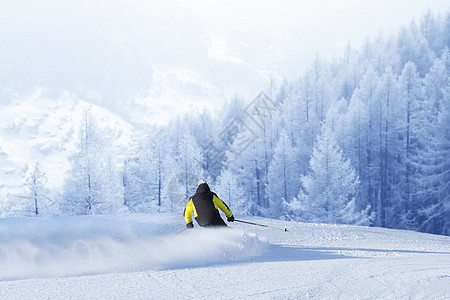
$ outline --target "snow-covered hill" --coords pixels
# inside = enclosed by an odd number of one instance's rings
[[[121,118],[98,106],[87,103],[67,93],[63,94],[57,99],[50,99],[44,96],[42,90],[37,90],[33,95],[12,105],[0,105],[0,198],[4,198],[8,193],[20,194],[28,173],[33,168],[35,163],[39,163],[47,178],[49,187],[56,187],[62,184],[65,172],[69,167],[68,157],[74,152],[79,141],[80,128],[83,123],[83,117],[87,111],[96,117],[100,127],[107,129],[111,133],[114,145],[118,153],[125,153],[129,145],[133,130],[132,126],[125,122]]]
[[[237,223],[232,224],[232,229],[203,229],[198,227],[178,233],[183,227],[183,219],[177,214],[159,215],[98,216],[0,219],[0,299],[179,299],[189,297],[204,299],[432,299],[445,299],[450,297],[450,237],[413,232],[365,227],[295,223],[259,218],[248,219],[275,227],[266,228]]]

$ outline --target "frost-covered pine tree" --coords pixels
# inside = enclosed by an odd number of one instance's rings
[[[164,185],[164,192],[175,206],[171,207],[172,210],[177,207],[184,207],[190,197],[194,194],[197,187],[197,181],[200,179],[204,179],[205,173],[202,167],[202,152],[196,141],[187,128],[185,128],[184,134],[177,147],[172,151],[168,151],[168,154],[165,159],[164,164],[167,171],[166,178]]]
[[[106,131],[100,128],[92,114],[86,112],[84,116],[80,132],[80,139],[77,150],[70,159],[71,165],[71,169],[67,172],[63,192],[63,198],[61,202],[61,211],[65,214],[98,214],[111,213],[119,210],[123,202],[123,191],[116,168],[111,156],[111,144]]]
[[[298,156],[297,149],[293,147],[287,133],[283,130],[280,135],[275,151],[274,157],[269,167],[268,180],[268,184],[266,188],[266,192],[269,200],[269,209],[270,211],[269,216],[274,217],[280,217],[283,213],[283,209],[282,204],[284,201],[289,202],[296,196],[299,190],[299,186],[298,175],[300,171],[298,167]]]
[[[422,108],[413,113],[413,117],[426,122],[419,122],[418,141],[420,144],[420,152],[418,151],[412,155],[412,160],[417,169],[418,179],[416,188],[417,192],[415,196],[417,200],[419,208],[417,219],[419,224],[419,230],[432,233],[450,235],[450,121],[450,98],[449,67],[450,55],[448,49],[445,49],[441,58],[436,60],[428,75],[425,77],[426,105],[427,109]]]
[[[226,164],[228,168],[231,172],[244,192],[245,198],[251,201],[250,210],[250,214],[259,214],[261,208],[265,207],[264,204],[264,196],[263,189],[264,175],[261,158],[261,154],[258,150],[256,144],[253,140],[240,154],[238,151],[227,151],[226,154],[227,159]],[[233,145],[239,140],[239,134]],[[230,150],[237,149],[238,148],[233,148]]]
[[[399,228],[415,229],[417,226],[415,218],[417,207],[417,188],[420,178],[417,176],[419,173],[417,168],[413,162],[415,157],[418,153],[422,152],[420,142],[420,128],[426,127],[423,121],[423,117],[416,113],[426,109],[423,99],[421,85],[415,64],[411,62],[407,62],[399,78],[400,104],[402,115],[399,115],[398,132],[402,133],[400,140],[401,142],[398,148],[398,155],[396,171],[398,175],[398,184],[393,188],[396,193],[396,204],[393,208],[394,214],[392,223]]]
[[[350,160],[344,158],[341,150],[334,138],[332,132],[325,123],[322,126],[321,133],[316,142],[310,162],[310,170],[308,174],[301,177],[302,188],[297,197],[287,208],[299,220],[310,222],[340,223],[351,224],[369,224],[369,218],[367,214],[367,209],[364,211],[359,211],[356,201],[356,196],[359,191],[359,180],[350,164]]]
[[[133,151],[135,155],[127,159],[124,164],[124,169],[122,177],[124,188],[124,204],[131,212],[153,212],[162,210],[164,194],[163,187],[166,175],[166,171],[164,165],[164,159],[166,155],[165,151],[166,145],[166,140],[162,132],[157,132],[144,137],[138,137]]]
[[[48,180],[45,173],[40,166],[38,162],[34,166],[34,168],[30,169],[26,182],[26,186],[28,191],[27,199],[33,204],[33,209],[34,215],[38,216],[41,212],[41,208],[44,203],[49,204],[50,202],[45,190],[45,185]]]

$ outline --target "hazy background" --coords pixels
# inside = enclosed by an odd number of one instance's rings
[[[280,82],[283,78],[294,79],[306,69],[317,55],[327,58],[342,54],[349,43],[353,47],[359,47],[367,37],[375,37],[381,30],[386,34],[397,31],[403,25],[408,25],[412,19],[418,20],[429,9],[435,14],[444,13],[450,6],[449,0],[432,0],[332,1],[328,0],[300,1],[233,1],[225,0],[207,1],[81,0],[77,1],[39,0],[0,0],[0,104],[9,104],[27,97],[40,87],[45,95],[56,99],[62,92],[67,91],[86,101],[102,105],[133,123],[164,123],[177,113],[196,108],[215,109],[236,94],[251,99],[268,86],[269,81]]]

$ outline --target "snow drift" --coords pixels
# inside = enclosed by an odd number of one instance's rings
[[[150,216],[111,217],[104,216],[79,216],[69,217],[2,219],[0,225],[0,280],[21,278],[65,276],[122,272],[203,266],[218,263],[243,260],[262,254],[268,243],[260,240],[256,235],[247,233],[237,229],[208,229],[198,228],[178,233],[182,225],[169,225],[165,222],[170,216],[160,217],[150,222]]]

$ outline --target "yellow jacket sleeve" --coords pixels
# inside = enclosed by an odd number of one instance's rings
[[[193,202],[191,197],[186,205],[184,213],[184,216],[186,223],[191,223],[192,221],[192,217],[191,215],[194,208]]]
[[[215,195],[213,197],[213,201],[216,207],[220,208],[225,214],[227,217],[231,217],[233,215],[231,211],[225,203],[219,198]]]

